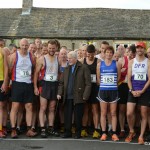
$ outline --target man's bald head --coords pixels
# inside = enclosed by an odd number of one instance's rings
[[[61,48],[60,51],[60,53],[66,53],[67,56],[67,49],[63,48]]]
[[[20,40],[20,44],[23,43],[27,43],[29,46],[29,43],[27,39],[25,38],[24,38]]]
[[[20,40],[20,49],[24,51],[27,51],[29,47],[29,43],[27,39],[25,38],[24,38]]]
[[[59,54],[59,58],[63,60],[66,60],[67,58],[67,49],[62,47],[60,50]]]

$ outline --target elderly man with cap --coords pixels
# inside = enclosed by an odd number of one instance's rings
[[[147,124],[147,112],[149,104],[150,90],[149,86],[150,84],[150,62],[145,56],[145,52],[146,46],[144,42],[137,42],[136,45],[136,57],[133,59],[129,61],[128,74],[128,82],[129,92],[127,106],[127,119],[129,127],[129,134],[125,140],[127,142],[131,142],[133,138],[134,138],[136,134],[134,130],[135,116],[135,109],[136,105],[139,105],[141,109],[141,129],[140,134],[138,139],[138,143],[140,144],[144,144],[144,135]]]
[[[90,72],[87,66],[83,64],[80,63],[77,59],[77,53],[73,51],[72,51],[68,53],[68,60],[69,66],[65,68],[64,72],[60,80],[59,85],[57,98],[60,99],[63,95],[64,109],[64,122],[65,132],[63,136],[63,138],[68,138],[72,136],[71,130],[72,122],[72,114],[74,110],[74,117],[76,128],[76,133],[75,138],[80,138],[81,136],[82,123],[83,111],[84,110],[83,107],[84,107],[83,103],[89,98],[91,90],[91,81]]]

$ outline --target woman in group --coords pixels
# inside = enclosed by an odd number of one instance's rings
[[[117,61],[113,60],[114,50],[115,49],[111,46],[108,46],[106,50],[104,51],[105,55],[105,57],[104,61],[101,61],[97,66],[97,78],[99,85],[100,83],[98,98],[100,102],[101,117],[100,118],[101,125],[102,131],[102,135],[100,139],[101,141],[105,141],[107,139],[106,126],[106,118],[108,111],[108,105],[110,108],[110,112],[112,120],[112,140],[114,141],[118,141],[119,139],[116,133],[117,121],[117,117],[116,113],[117,107],[117,101],[119,100],[118,95],[118,81],[120,77],[120,74],[121,66]]]

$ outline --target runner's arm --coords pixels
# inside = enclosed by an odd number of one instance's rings
[[[128,84],[129,90],[133,89],[132,88],[131,78],[132,76],[132,68],[133,60],[130,60],[128,66],[128,74],[127,72]]]
[[[100,85],[100,69],[101,63],[100,61],[97,65],[97,71],[96,69],[97,79],[97,84]]]
[[[148,80],[143,88],[141,92],[144,93],[149,86],[150,84],[150,61],[148,61]]]
[[[121,63],[119,62],[117,62],[117,70],[118,78],[118,82],[119,82],[121,75]]]
[[[8,74],[8,61],[7,57],[8,57],[6,52],[3,50],[2,51],[4,58],[4,83],[7,87],[8,83],[8,79],[9,81]]]
[[[10,77],[12,72],[12,71],[15,61],[16,57],[16,53],[11,54],[13,55],[8,56],[7,61],[8,59],[8,71]]]
[[[37,84],[39,73],[44,64],[43,62],[43,58],[42,56],[39,60],[38,58],[38,61],[36,61],[35,69],[34,74],[34,88],[37,88]]]

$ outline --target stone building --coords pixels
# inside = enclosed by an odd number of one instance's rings
[[[23,0],[22,8],[18,9],[0,9],[0,38],[7,39],[7,43],[13,42],[17,43],[18,39],[24,37],[28,38],[32,41],[34,38],[38,37],[42,38],[42,41],[55,38],[60,40],[61,45],[65,45],[69,48],[73,49],[78,48],[81,43],[95,42],[98,48],[99,44],[102,40],[106,40],[115,46],[120,43],[128,45],[129,44],[134,43],[138,40],[142,40],[146,41],[149,47],[150,33],[150,10],[134,10],[120,9],[96,8],[74,9],[63,9],[43,8],[39,8],[33,7],[33,0]]]

